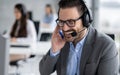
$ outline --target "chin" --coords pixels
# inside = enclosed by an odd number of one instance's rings
[[[64,39],[68,42],[73,42],[74,40],[74,38],[72,37],[70,38],[66,38]]]

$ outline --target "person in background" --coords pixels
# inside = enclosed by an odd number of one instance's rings
[[[35,43],[37,41],[37,37],[34,25],[32,21],[28,19],[27,18],[27,12],[25,6],[22,4],[16,4],[14,10],[15,17],[16,19],[14,23],[10,32],[10,38],[12,43],[20,43],[18,42],[27,43]],[[10,60],[13,61],[21,59],[23,59],[27,56],[23,55],[12,55],[14,54],[10,55]]]
[[[55,20],[57,19],[57,15],[53,12],[53,9],[51,5],[49,4],[47,4],[45,8],[45,15],[42,22],[42,27],[45,28],[50,28],[54,29],[56,27],[56,23]]]

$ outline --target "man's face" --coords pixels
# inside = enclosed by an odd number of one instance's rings
[[[65,22],[63,27],[60,27],[60,30],[61,28],[64,34],[64,37],[67,42],[73,42],[76,38],[78,35],[74,37],[72,37],[70,33],[74,31],[78,32],[77,33],[81,30],[82,30],[83,26],[82,21],[80,18],[79,20],[75,21],[75,25],[72,27],[68,26]],[[71,7],[73,8],[63,8],[65,9],[60,8],[59,15],[59,20],[65,21],[68,20],[73,19],[77,19],[81,16],[78,11],[76,7]]]

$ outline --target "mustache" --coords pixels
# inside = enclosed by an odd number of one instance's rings
[[[63,31],[64,35],[66,34],[70,34],[74,32],[75,32],[77,31],[73,29],[69,29],[71,30]]]
[[[64,30],[62,31],[66,33],[67,32],[72,32],[77,30],[71,29],[66,31],[64,31]]]

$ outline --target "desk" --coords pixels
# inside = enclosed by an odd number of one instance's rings
[[[10,50],[10,54],[23,54],[28,55],[26,54],[31,54],[31,49],[29,48],[15,48],[11,47]]]
[[[25,55],[32,54],[39,55],[43,55],[47,53],[51,46],[51,42],[49,41],[47,42],[37,42],[36,47],[34,48],[29,47],[31,48],[23,48],[19,47],[21,48],[17,47],[11,47],[10,50],[10,54],[27,54]]]
[[[49,42],[38,42],[36,47],[32,52],[32,54],[36,54],[35,55],[37,54],[40,55],[38,54],[42,55],[46,54],[49,50],[51,47],[51,41],[47,41]]]
[[[53,33],[54,29],[50,28],[41,28],[40,31],[40,33]]]
[[[42,34],[45,33],[51,33],[52,34],[54,30],[55,29],[49,28],[40,28],[40,30],[38,36],[38,42],[40,39]]]

